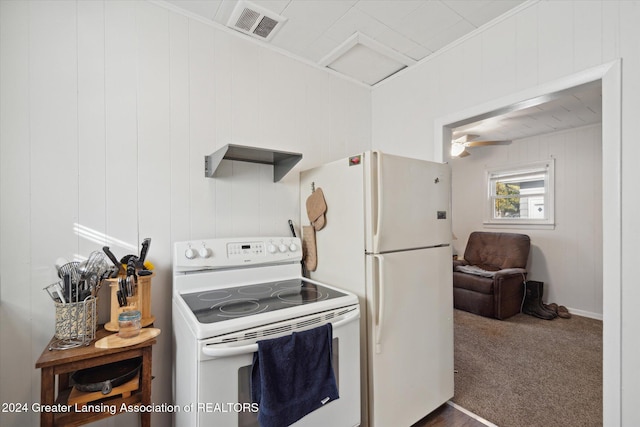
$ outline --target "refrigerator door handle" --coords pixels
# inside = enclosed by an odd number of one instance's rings
[[[373,231],[373,251],[374,253],[378,252],[380,231],[382,222],[383,200],[382,167],[382,153],[378,151],[373,151],[373,154],[376,159],[376,187],[375,191],[377,203],[376,204],[376,209],[375,216],[376,214],[375,228]]]
[[[375,339],[375,349],[377,354],[382,352],[381,343],[382,329],[384,321],[384,310],[385,304],[384,297],[385,293],[384,278],[384,256],[380,255],[374,255],[374,257],[377,261],[378,271],[378,276],[376,281],[377,287],[377,301]]]

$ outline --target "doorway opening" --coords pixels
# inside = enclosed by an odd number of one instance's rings
[[[450,149],[454,136],[459,137],[455,132],[465,132],[464,126],[494,117],[513,114],[532,106],[541,105],[558,99],[574,89],[600,87],[602,100],[601,141],[601,205],[608,209],[601,209],[602,237],[601,251],[602,273],[603,367],[603,420],[605,425],[618,425],[620,421],[620,396],[621,382],[620,373],[621,339],[620,295],[621,291],[620,275],[621,205],[621,172],[620,168],[621,152],[620,130],[621,126],[621,72],[620,61],[615,61],[550,83],[538,86],[437,120],[435,126],[435,148],[434,159],[444,161],[451,161]],[[483,149],[468,148],[469,153],[478,158],[484,158]],[[455,235],[456,213],[454,209],[453,213],[454,235]],[[489,141],[503,141],[499,138],[490,137]],[[482,199],[482,186],[479,191]]]

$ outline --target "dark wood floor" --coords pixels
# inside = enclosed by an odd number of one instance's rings
[[[486,427],[486,425],[453,407],[448,404],[443,404],[443,405],[411,427]]]

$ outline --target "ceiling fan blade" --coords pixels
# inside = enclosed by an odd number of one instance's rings
[[[473,141],[465,143],[465,146],[470,147],[488,146],[497,145],[507,145],[511,144],[512,141],[508,140],[496,141],[487,140],[489,141]]]

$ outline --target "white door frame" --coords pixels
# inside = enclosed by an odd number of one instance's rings
[[[603,241],[603,425],[621,425],[621,358],[622,354],[621,329],[622,325],[621,278],[622,243],[621,199],[621,117],[622,113],[621,94],[621,58],[617,60],[547,83],[434,120],[434,160],[445,161],[444,151],[450,144],[453,124],[478,116],[491,115],[495,112],[507,111],[530,100],[542,97],[583,84],[599,80],[602,80],[602,169],[603,191],[602,199]]]

